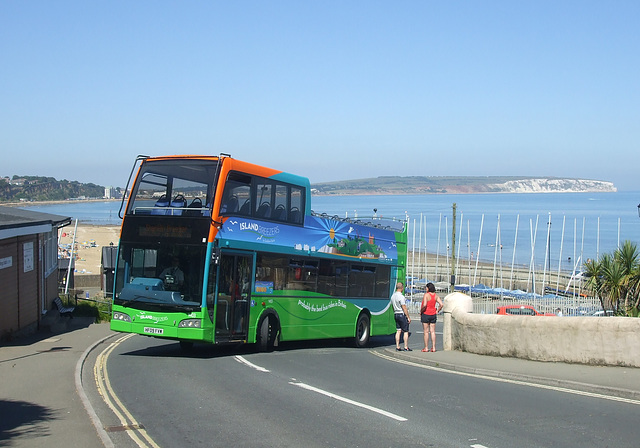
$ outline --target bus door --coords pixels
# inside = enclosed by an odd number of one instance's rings
[[[253,267],[253,255],[229,254],[222,252],[220,259],[218,281],[217,305],[215,318],[216,340],[246,340],[247,334]]]

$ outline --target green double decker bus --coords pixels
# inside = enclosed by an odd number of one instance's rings
[[[179,341],[185,349],[197,342],[214,344],[253,343],[265,350],[273,349],[281,341],[352,337],[357,346],[366,346],[371,335],[387,335],[395,333],[395,324],[389,300],[397,281],[405,279],[407,252],[406,221],[374,218],[346,219],[314,213],[311,209],[311,191],[308,179],[223,156],[196,156],[138,157],[131,173],[137,172],[121,211],[122,222],[114,289],[111,330]]]

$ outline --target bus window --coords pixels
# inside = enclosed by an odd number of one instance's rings
[[[247,216],[251,215],[251,177],[237,173],[232,172],[229,175],[225,184],[220,214],[224,216],[233,214],[237,214]]]
[[[374,297],[375,273],[376,267],[363,265],[357,265],[355,264],[351,266],[351,270],[349,274],[349,296],[356,297]]]
[[[375,297],[385,297],[391,294],[390,283],[391,270],[390,266],[377,266],[375,273]]]
[[[303,198],[304,190],[301,188],[291,186],[290,203],[290,211],[289,222],[297,224],[303,224],[303,215],[304,207]]]
[[[282,256],[271,255],[267,254],[260,254],[257,256],[256,267],[256,281],[265,282],[273,287],[273,290],[281,290],[285,289],[286,283],[286,274],[288,266],[288,259]]]
[[[273,200],[272,195],[272,184],[264,182],[258,182],[256,185],[256,199],[255,210],[253,215],[258,218],[271,218]]]
[[[348,264],[342,262],[331,260],[320,260],[318,272],[318,292],[326,295],[342,297],[346,296],[347,290],[347,280]]]
[[[287,289],[293,290],[316,291],[317,280],[318,262],[314,260],[305,260],[291,259],[289,262],[287,281]]]
[[[200,162],[189,160],[179,161],[163,161],[146,162],[141,168],[135,188],[132,192],[127,214],[186,216],[207,215],[209,206],[214,193],[213,188],[217,162]]]
[[[287,191],[288,189],[286,185],[278,184],[275,186],[274,209],[272,216],[273,219],[279,221],[286,221],[288,213],[287,198]]]
[[[139,277],[155,277],[155,274],[157,262],[157,251],[152,249],[133,249],[131,253],[132,256],[131,261],[131,270],[130,274],[132,278]]]
[[[140,296],[134,302],[149,303],[145,300],[153,300],[155,305],[160,306],[161,304],[184,305],[187,301],[189,306],[200,304],[202,293],[205,246],[166,244],[156,245],[157,249],[137,243],[121,243],[121,252],[123,256],[118,262],[118,268],[124,278],[123,289],[127,286],[142,287],[149,287],[133,294]],[[151,299],[145,299],[145,295],[156,296]]]

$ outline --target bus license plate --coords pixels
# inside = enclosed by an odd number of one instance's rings
[[[163,329],[159,328],[145,327],[144,328],[143,332],[146,333],[159,335],[163,334]]]

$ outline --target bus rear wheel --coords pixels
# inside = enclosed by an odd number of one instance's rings
[[[360,348],[368,346],[370,335],[370,319],[367,313],[361,313],[358,319],[356,324],[355,343],[356,347]]]
[[[279,344],[279,328],[277,318],[271,315],[268,315],[263,318],[259,327],[258,344],[260,351],[273,351]]]

